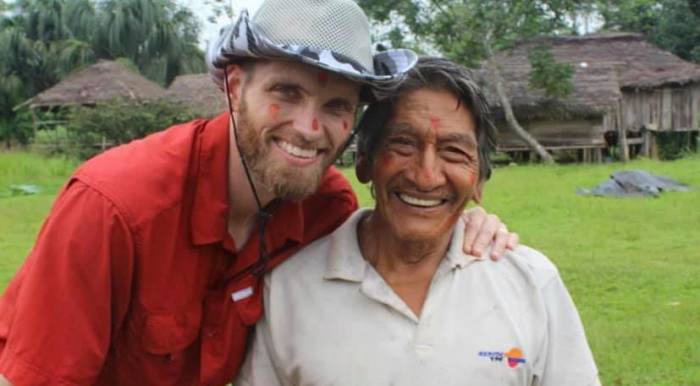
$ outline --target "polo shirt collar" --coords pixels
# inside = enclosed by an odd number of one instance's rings
[[[324,279],[338,279],[355,282],[363,282],[365,275],[368,264],[363,257],[360,249],[357,229],[360,221],[366,216],[372,213],[373,209],[365,208],[357,211],[331,235],[331,246],[327,261]],[[470,262],[479,261],[477,257],[465,254],[462,247],[463,243],[465,226],[464,222],[460,217],[453,230],[453,234],[445,258],[444,262],[450,269],[465,268]]]
[[[368,264],[364,259],[361,252],[357,233],[357,229],[360,221],[366,216],[372,213],[372,209],[368,208],[356,210],[338,229],[331,234],[331,243],[330,252],[327,258],[326,267],[324,278],[328,280],[339,279],[354,282],[362,282],[365,276],[365,272]]]
[[[228,236],[228,212],[229,208],[228,195],[229,123],[229,113],[223,113],[205,124],[198,135],[200,140],[195,141],[191,174],[193,176],[194,192],[190,224],[192,242],[196,245],[203,245],[224,241]],[[301,202],[282,202],[275,210],[273,215],[266,227],[266,237],[273,249],[283,245],[287,239],[302,243],[304,232],[303,209]]]

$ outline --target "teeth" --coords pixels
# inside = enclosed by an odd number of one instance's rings
[[[304,149],[296,146],[286,141],[278,140],[277,143],[285,152],[296,157],[303,158],[312,158],[318,155],[318,149]]]
[[[441,200],[429,200],[416,198],[405,194],[399,194],[399,198],[403,201],[411,205],[423,207],[431,207],[436,206],[441,204]]]

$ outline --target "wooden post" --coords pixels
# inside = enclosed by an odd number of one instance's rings
[[[629,147],[627,141],[626,130],[623,123],[622,116],[622,108],[621,101],[618,101],[616,116],[616,120],[618,132],[618,144],[620,148],[620,160],[623,162],[629,162]]]
[[[658,159],[659,158],[657,142],[656,132],[652,132],[651,134],[650,132],[650,158],[654,159]]]
[[[651,151],[651,132],[645,127],[641,130],[643,130],[643,137],[642,152],[643,156],[649,158],[651,154],[650,149]]]
[[[602,148],[595,148],[594,151],[594,162],[597,163],[601,163],[603,158],[602,152]]]
[[[583,153],[583,163],[590,163],[591,161],[591,149],[587,148],[583,148],[585,149],[582,149]]]

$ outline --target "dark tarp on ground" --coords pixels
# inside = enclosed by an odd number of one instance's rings
[[[610,179],[591,189],[580,189],[576,192],[583,195],[605,196],[612,197],[628,197],[649,196],[658,197],[662,191],[686,191],[689,189],[688,185],[683,184],[669,178],[655,175],[642,170],[629,170],[611,173]]]

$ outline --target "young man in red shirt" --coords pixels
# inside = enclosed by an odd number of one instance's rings
[[[85,163],[73,175],[57,199],[28,258],[0,300],[0,385],[223,385],[233,379],[244,356],[248,332],[262,314],[261,276],[300,248],[337,228],[358,206],[350,185],[332,165],[350,135],[358,105],[391,90],[417,59],[409,50],[392,50],[372,56],[367,18],[353,1],[267,0],[251,21],[244,11],[236,24],[224,30],[208,54],[211,72],[224,91],[231,110],[212,120],[186,123],[109,151]],[[502,229],[498,220],[475,211],[465,245],[479,249],[497,233],[497,251],[518,241]]]

